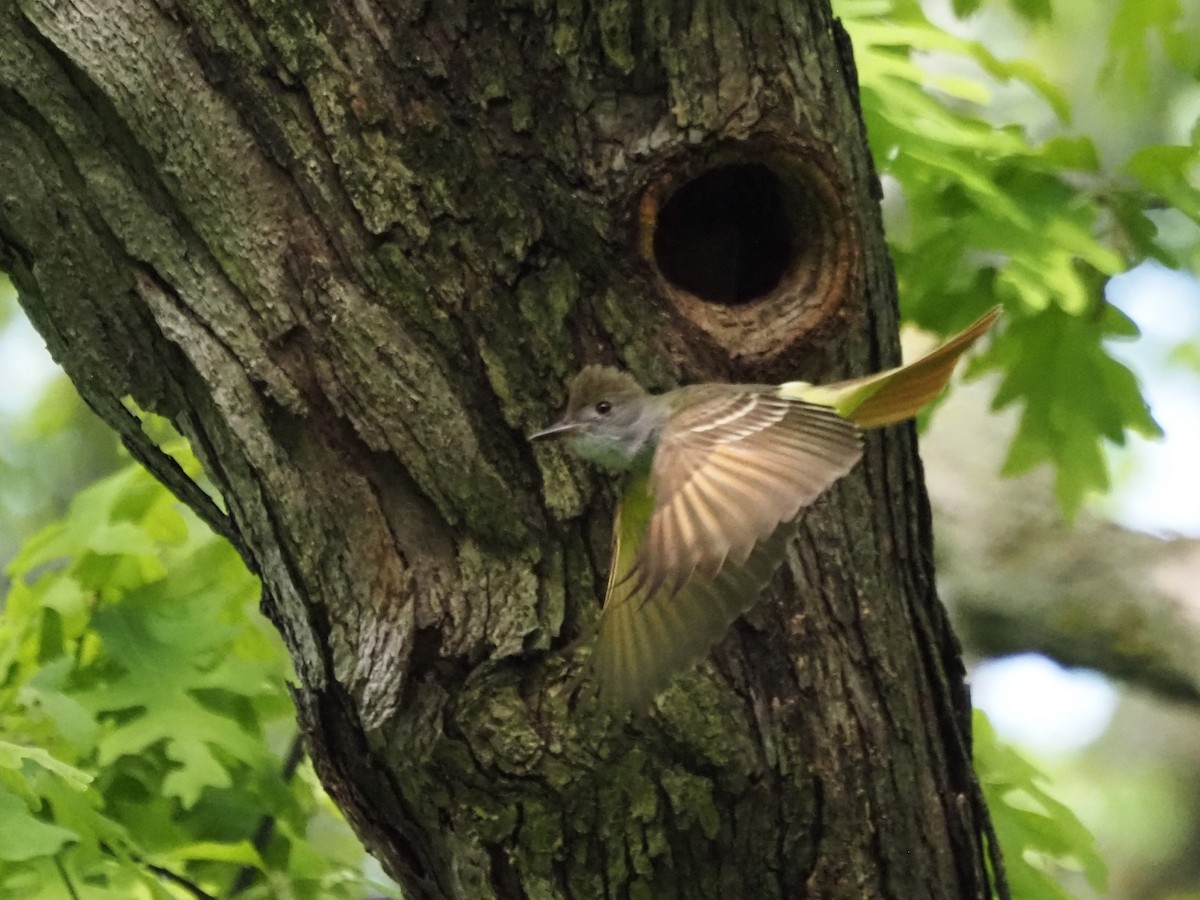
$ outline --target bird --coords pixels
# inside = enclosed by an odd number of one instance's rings
[[[602,707],[617,716],[643,710],[677,677],[703,658],[737,618],[753,606],[781,563],[799,513],[854,467],[862,455],[862,431],[908,420],[941,392],[960,357],[996,322],[1001,310],[993,308],[964,330],[918,361],[875,374],[822,386],[799,381],[773,385],[704,383],[656,394],[646,391],[630,374],[608,366],[587,365],[569,383],[566,410],[557,422],[528,436],[532,441],[558,437],[581,458],[624,475],[614,518],[610,570],[589,666]]]

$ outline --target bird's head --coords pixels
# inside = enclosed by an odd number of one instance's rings
[[[662,424],[652,397],[629,374],[610,367],[591,365],[584,368],[571,382],[566,410],[557,422],[530,435],[531,440],[558,437],[564,438],[571,450],[584,458],[608,468],[626,470],[647,446],[648,440],[657,434]]]

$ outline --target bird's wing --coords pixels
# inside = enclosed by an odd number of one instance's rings
[[[958,360],[994,323],[1000,314],[1000,309],[996,306],[970,326],[924,357],[910,364],[860,378],[826,385],[812,385],[802,382],[791,382],[779,386],[783,396],[831,407],[861,428],[873,428],[895,423],[914,416],[941,391],[949,379]]]
[[[850,469],[862,455],[858,430],[830,408],[782,399],[774,389],[733,388],[717,391],[705,388],[712,396],[686,405],[671,418],[660,438],[651,467],[649,488],[655,504],[627,576],[635,594],[652,599],[660,592],[673,596],[698,572],[712,581],[728,559],[740,565],[746,561],[757,543],[771,535],[782,522],[789,521]]]
[[[648,599],[635,592],[635,585],[628,577],[655,506],[648,472],[629,477],[618,506],[614,526],[612,564],[605,601],[590,665],[601,706],[618,715],[643,709],[677,675],[687,670],[706,654],[738,616],[753,606],[783,559],[785,545],[794,530],[782,527],[756,545],[743,565],[726,564],[715,579],[693,578],[673,595],[662,591]]]
[[[994,323],[1000,311],[994,310],[917,363],[860,379],[816,387],[800,382],[783,385],[778,391],[734,388],[678,412],[662,435],[651,470],[631,475],[622,493],[614,525],[612,565],[591,666],[602,703],[616,714],[645,707],[674,677],[694,664],[719,640],[733,620],[754,605],[780,563],[792,529],[780,527],[852,467],[861,454],[857,429],[889,424],[913,415],[942,389],[959,357]],[[709,577],[691,578],[697,569]]]

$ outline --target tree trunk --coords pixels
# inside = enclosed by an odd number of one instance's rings
[[[679,680],[648,715],[615,728],[575,702],[570,687],[584,657],[561,652],[596,617],[606,569],[612,493],[603,477],[522,435],[557,412],[567,377],[586,361],[618,362],[656,388],[699,379],[822,380],[868,372],[897,360],[895,287],[882,235],[849,44],[824,0],[765,3],[667,2],[212,3],[201,0],[0,0],[0,266],[12,273],[27,311],[88,402],[120,431],[134,454],[233,542],[264,582],[264,609],[282,632],[295,663],[298,714],[323,783],[409,898],[557,897],[960,898],[989,896],[983,809],[970,767],[969,713],[958,649],[934,592],[928,510],[911,426],[871,435],[862,464],[803,517],[786,574],[697,671]],[[221,508],[149,441],[124,398],[168,416],[194,445],[225,504]]]

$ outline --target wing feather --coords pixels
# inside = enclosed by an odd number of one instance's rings
[[[595,651],[591,663],[601,704],[617,715],[642,709],[677,676],[698,662],[724,634],[735,619],[755,604],[784,557],[783,551],[793,529],[783,527],[757,546],[743,565],[726,565],[714,579],[693,578],[674,594],[659,593],[647,599],[631,595],[628,583],[615,583],[601,617]]]
[[[690,667],[718,641],[735,618],[753,605],[782,560],[784,547],[793,530],[780,527],[852,467],[861,454],[858,431],[829,408],[779,398],[768,389],[731,388],[708,403],[695,404],[664,431],[649,473],[632,473],[625,486],[614,525],[613,562],[591,665],[603,705],[618,713],[643,707],[676,675]]]
[[[650,597],[660,591],[675,594],[699,571],[709,578],[717,576],[727,559],[744,563],[755,547],[850,470],[862,453],[857,428],[826,407],[786,399],[770,388],[729,387],[727,392],[714,392],[713,385],[706,388],[712,396],[693,403],[673,418],[661,437],[651,470],[654,508],[629,574],[634,592]]]

